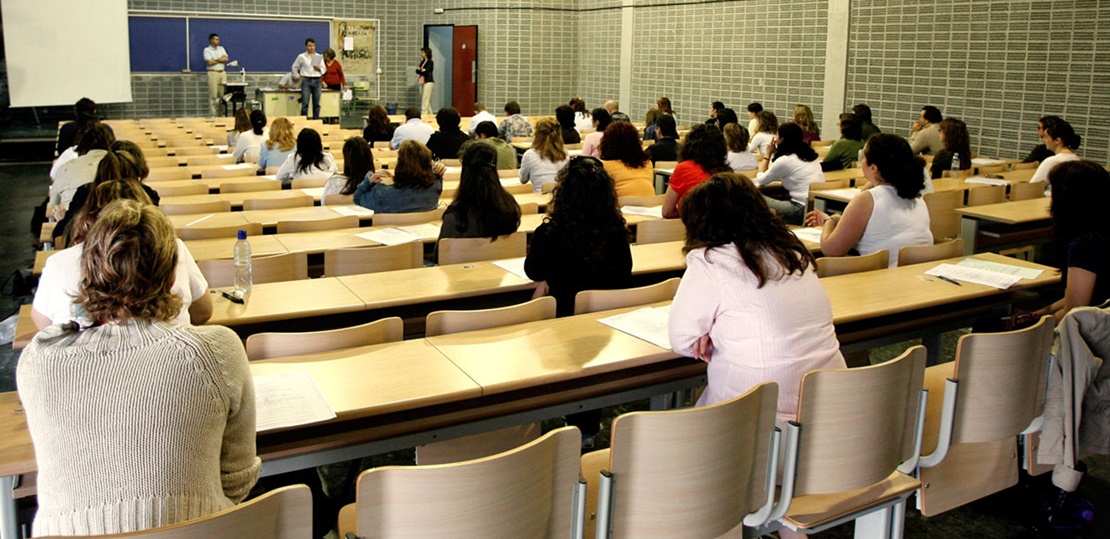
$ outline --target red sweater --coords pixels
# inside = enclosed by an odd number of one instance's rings
[[[345,77],[343,72],[342,67],[338,61],[332,61],[330,65],[326,65],[326,70],[321,79],[325,85],[333,85],[340,84],[344,86],[346,85]]]

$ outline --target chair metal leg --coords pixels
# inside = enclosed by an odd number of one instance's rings
[[[596,539],[608,539],[611,535],[611,521],[613,509],[613,493],[612,491],[614,478],[611,473],[603,470],[600,474],[598,489],[596,529],[595,536]]]
[[[895,516],[893,507],[888,507],[860,517],[855,520],[855,532],[854,537],[857,539],[893,539],[891,533]]]
[[[12,496],[14,488],[19,476],[2,476],[0,479],[0,539],[20,539],[17,509],[17,502]]]
[[[578,482],[575,486],[572,505],[572,539],[584,539],[586,506],[587,488],[586,481],[580,477]]]

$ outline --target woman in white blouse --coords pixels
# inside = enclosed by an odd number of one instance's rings
[[[268,137],[268,132],[265,128],[267,124],[267,119],[264,112],[260,110],[255,110],[250,113],[250,122],[253,129],[241,133],[233,150],[233,154],[237,163],[249,162],[250,163],[258,163],[262,144]]]
[[[297,138],[296,151],[288,156],[279,169],[275,178],[284,185],[289,185],[295,179],[330,179],[338,170],[332,154],[323,150],[322,141],[318,132],[310,128],[303,128]]]
[[[779,126],[777,118],[775,114],[768,110],[763,110],[757,114],[757,132],[751,134],[751,139],[748,145],[748,151],[756,154],[762,159],[767,159],[770,155],[769,146],[775,137]]]
[[[537,121],[535,128],[535,134],[531,147],[523,154],[519,174],[520,183],[533,183],[534,193],[541,193],[543,184],[555,182],[558,171],[565,166],[569,158],[565,148],[560,125],[554,118],[546,117]]]
[[[908,143],[898,135],[880,134],[871,137],[864,146],[860,166],[871,187],[850,200],[843,214],[830,216],[818,210],[806,215],[806,226],[822,226],[821,251],[827,256],[845,256],[853,249],[864,255],[883,249],[889,250],[889,267],[897,266],[899,248],[912,245],[929,245],[933,243],[928,210],[921,194],[925,187],[925,177],[922,173],[924,161],[913,154]]]
[[[757,186],[763,186],[779,180],[790,195],[790,200],[785,201],[764,196],[767,204],[788,224],[801,225],[808,200],[810,183],[824,182],[824,176],[817,153],[803,139],[804,133],[799,125],[791,123],[785,123],[778,127],[777,136],[768,149],[770,159],[760,162],[760,170],[754,181]]]
[[[669,316],[669,336],[674,352],[707,361],[708,387],[696,404],[700,406],[721,402],[742,394],[761,382],[774,381],[779,387],[777,418],[781,421],[795,420],[801,377],[813,369],[846,368],[836,337],[830,301],[816,274],[814,259],[804,245],[773,215],[756,187],[733,172],[715,175],[692,189],[683,200],[682,219],[687,231],[685,247],[687,268],[672,304]]]
[[[1074,150],[1079,148],[1082,138],[1076,133],[1071,125],[1061,118],[1054,116],[1046,116],[1041,121],[1043,128],[1041,137],[1047,149],[1056,155],[1047,158],[1039,165],[1030,182],[1043,182],[1047,184],[1049,173],[1058,165],[1064,162],[1081,160]]]

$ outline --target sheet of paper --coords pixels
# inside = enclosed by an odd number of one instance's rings
[[[1035,279],[1043,273],[1043,270],[993,262],[972,258],[967,258],[959,263],[958,266],[968,267],[1010,275],[1018,276],[1023,279]]]
[[[850,200],[863,191],[858,188],[843,188],[841,189],[819,190],[813,192],[815,196],[822,195],[827,195],[829,196],[823,198],[833,197],[839,199],[845,199]]]
[[[357,234],[355,236],[389,246],[397,245],[419,241],[421,240],[420,236],[415,235],[397,228],[388,227]]]
[[[516,258],[499,260],[493,262],[494,265],[514,275],[526,280],[531,280],[528,276],[524,269],[525,257]]]
[[[1020,281],[1020,277],[1012,275],[952,264],[942,264],[925,272],[926,275],[937,276],[943,276],[951,279],[988,286],[1000,289],[1006,289]]]
[[[986,166],[1000,164],[1004,163],[1005,161],[997,159],[979,157],[981,158],[973,158],[971,161],[973,165]]]
[[[445,167],[445,174],[457,173],[461,173],[462,169],[462,167],[458,167],[449,166]]]
[[[511,187],[516,186],[521,184],[519,177],[513,177],[511,178],[504,178],[500,179],[500,182],[503,187]]]
[[[621,212],[628,215],[637,215],[657,218],[661,219],[663,218],[662,211],[662,206],[656,206],[648,207],[627,205],[620,208]]]
[[[322,198],[324,189],[322,186],[318,188],[301,188],[300,190],[306,194],[315,198]]]
[[[638,338],[665,349],[670,350],[671,346],[668,333],[669,306],[665,307],[647,307],[601,319],[598,322],[617,330]]]
[[[673,168],[656,168],[655,167],[654,172],[658,174],[664,174],[669,175],[673,174],[674,170]]]
[[[189,227],[195,224],[197,224],[206,220],[214,216],[212,215],[214,214],[209,214],[205,216],[197,219],[186,224],[185,223],[185,227]]]
[[[349,205],[347,206],[326,206],[335,212],[341,215],[347,216],[372,217],[374,214],[373,210],[355,205]]]
[[[252,170],[257,169],[257,165],[249,163],[241,163],[243,164],[227,165],[223,165],[221,168],[224,170]]]
[[[343,38],[343,50],[348,51],[354,50],[354,36],[347,36]]]
[[[802,240],[818,244],[821,242],[822,230],[821,227],[799,228],[790,228],[790,231],[797,237]]]
[[[224,153],[229,149],[229,146],[225,145],[224,145],[211,146],[219,151],[217,152]]]
[[[567,150],[567,152],[568,156],[572,157],[576,157],[582,155],[583,150],[579,149],[573,149],[571,150]]]
[[[429,239],[436,240],[439,236],[441,225],[434,223],[425,223],[423,224],[403,226],[396,227],[398,229],[423,239]]]
[[[275,429],[327,421],[336,417],[323,397],[309,372],[304,369],[275,374],[254,376],[253,380],[255,396],[256,430],[260,432]]]
[[[352,100],[353,96],[353,90],[349,89],[345,90],[343,90],[341,96],[341,100],[348,101]]]
[[[965,179],[965,183],[999,186],[1005,186],[1012,183],[1004,179],[990,178],[980,177],[976,176]]]

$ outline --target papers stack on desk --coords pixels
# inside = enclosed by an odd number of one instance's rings
[[[379,229],[357,234],[354,236],[364,239],[382,244],[388,246],[392,246],[421,241],[421,236],[396,228],[391,227]]]
[[[441,225],[433,223],[425,223],[423,224],[403,226],[396,227],[397,229],[415,236],[421,240],[435,240],[439,237]]]
[[[662,307],[647,307],[597,320],[602,324],[665,349],[671,350],[668,331],[668,322],[670,306]]]
[[[1006,289],[1020,281],[1022,277],[962,265],[948,264],[942,264],[925,272],[925,275],[944,277],[949,279],[988,286],[1000,289]]]
[[[800,227],[796,227],[788,229],[797,237],[802,240],[817,244],[820,244],[823,229],[820,227],[810,227],[806,228]]]
[[[989,178],[976,176],[965,179],[965,183],[999,186],[1005,186],[1012,183],[1004,179],[996,178]]]
[[[525,257],[520,257],[518,258],[506,259],[494,261],[493,264],[509,273],[510,273],[523,279],[531,281],[524,268]]]
[[[344,216],[373,217],[374,211],[357,205],[351,205],[347,206],[327,206],[337,213]]]
[[[253,376],[255,396],[256,428],[258,432],[326,421],[337,417],[320,392],[310,373],[304,369],[276,374]]]

